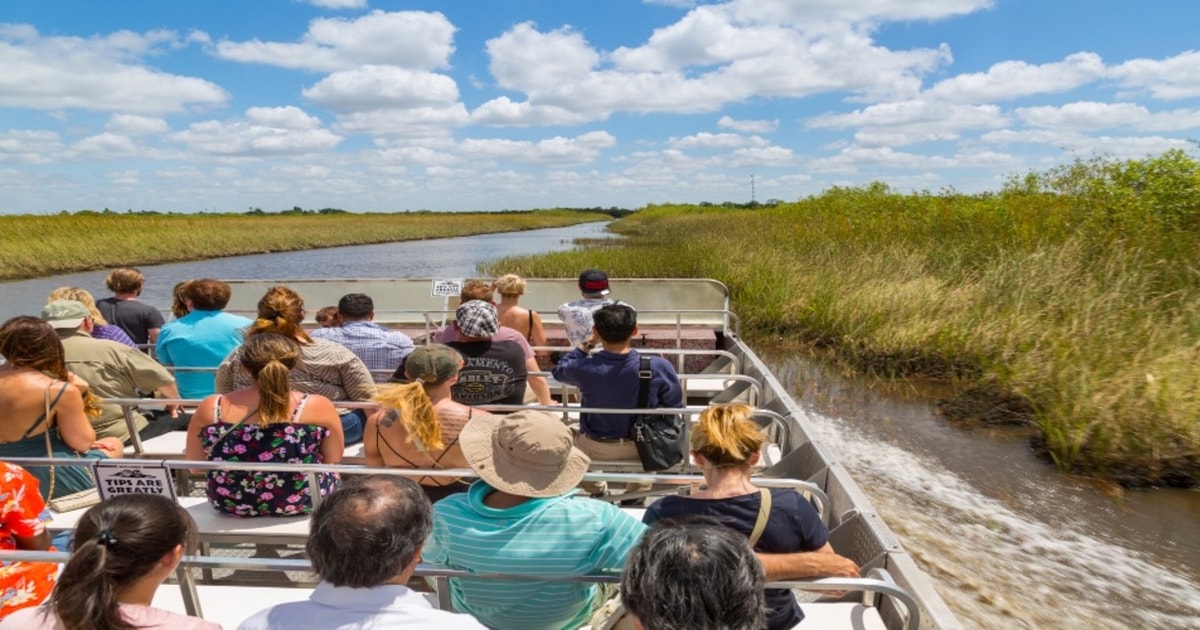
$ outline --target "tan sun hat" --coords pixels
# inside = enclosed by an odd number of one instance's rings
[[[571,431],[556,415],[540,410],[521,410],[505,415],[484,415],[475,417],[465,425],[460,434],[460,446],[472,469],[487,483],[498,490],[519,496],[538,498],[559,496],[578,486],[590,463],[589,457],[574,446]]]

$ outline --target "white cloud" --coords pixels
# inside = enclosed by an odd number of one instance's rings
[[[1050,128],[1067,128],[1083,130],[1128,127],[1141,131],[1176,131],[1200,128],[1200,110],[1183,109],[1154,113],[1143,106],[1131,103],[1074,102],[1059,106],[1044,106],[1015,109],[1016,116],[1029,125]]]
[[[379,137],[447,135],[455,128],[465,125],[469,119],[469,115],[461,102],[452,105],[437,107],[412,107],[405,109],[384,109],[350,113],[338,116],[335,127],[338,131],[348,134],[367,134]]]
[[[339,112],[368,111],[378,109],[410,108],[453,105],[459,98],[457,85],[451,77],[441,74],[389,66],[368,65],[352,70],[334,72],[303,92],[305,97],[320,105]]]
[[[337,10],[344,9],[359,9],[367,7],[367,0],[302,0],[306,3],[317,7]]]
[[[169,131],[169,124],[161,118],[127,114],[114,114],[109,118],[104,127],[106,131],[129,136],[139,136],[165,133]]]
[[[266,42],[255,39],[247,42],[220,41],[215,48],[215,55],[225,59],[247,63],[259,63],[289,68],[319,71],[351,70],[365,64],[400,66],[416,70],[428,70],[448,67],[450,55],[454,52],[453,36],[457,28],[441,13],[414,11],[386,12],[377,10],[356,19],[332,18],[315,19],[298,42]]]
[[[737,134],[726,133],[716,134],[701,132],[693,135],[680,138],[670,138],[667,142],[669,147],[681,149],[731,149],[749,147],[764,147],[769,145],[768,141],[756,136],[747,137]]]
[[[1000,128],[1007,122],[996,105],[962,105],[915,100],[901,102],[883,103],[845,114],[833,114],[818,116],[807,121],[808,127],[830,129],[856,128],[854,139],[860,147],[897,146],[936,141],[954,140],[963,130]]]
[[[308,115],[298,108],[288,106],[271,108],[249,108],[244,119],[226,122],[212,120],[191,124],[188,129],[171,134],[171,138],[188,145],[192,151],[217,156],[241,157],[290,156],[330,150],[340,143],[341,137],[322,127],[319,119]]]
[[[1168,100],[1200,97],[1200,51],[1189,50],[1176,56],[1160,60],[1140,58],[1118,64],[1109,70],[1109,76],[1118,81],[1124,87],[1147,91],[1156,98]]]
[[[771,133],[777,130],[779,123],[778,119],[770,120],[738,120],[728,116],[722,116],[718,121],[717,126],[723,128],[727,128],[744,133]]]
[[[518,103],[505,96],[501,96],[485,103],[471,112],[470,117],[472,123],[489,126],[543,126],[577,124],[587,122],[593,117],[564,107],[550,105],[535,105],[527,101]]]
[[[178,112],[192,105],[222,105],[229,99],[228,94],[218,85],[203,79],[166,73],[142,64],[141,57],[157,51],[161,46],[176,47],[185,45],[173,31],[162,30],[139,33],[120,31],[101,37],[43,37],[32,25],[0,25],[0,101],[0,106],[36,109],[79,109],[144,113]]]
[[[1025,96],[1067,91],[1104,77],[1105,69],[1102,59],[1097,54],[1081,52],[1067,56],[1062,62],[1035,65],[1020,61],[1006,61],[992,65],[987,72],[960,74],[940,82],[929,89],[924,95],[927,99],[960,103],[982,103],[1009,100]]]
[[[73,157],[81,157],[94,160],[105,161],[121,159],[139,154],[139,148],[129,136],[106,132],[82,139],[72,145]]]
[[[778,167],[791,165],[796,162],[794,152],[788,148],[777,146],[767,146],[765,147],[754,147],[738,149],[731,153],[727,161],[728,165],[732,167]]]
[[[462,141],[458,148],[463,158],[469,161],[480,159],[504,163],[508,162],[556,168],[577,166],[595,161],[601,150],[616,145],[616,139],[606,132],[589,132],[573,138],[558,136],[534,142],[503,139],[470,139]]]
[[[0,162],[35,164],[47,164],[59,160],[63,147],[59,134],[50,131],[28,130],[11,130],[6,132],[0,131]]]

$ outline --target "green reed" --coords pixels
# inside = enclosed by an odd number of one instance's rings
[[[82,213],[44,216],[22,215],[0,217],[0,279],[14,279],[125,265],[149,264],[225,256],[433,238],[555,227],[590,221],[611,220],[608,214],[567,210],[548,210],[528,212],[484,213],[311,214],[291,215],[137,214]]]
[[[791,204],[744,209],[665,205],[648,207],[611,225],[624,238],[620,244],[500,261],[490,271],[567,277],[586,267],[603,267],[616,277],[713,277],[728,285],[745,330],[754,340],[779,339],[829,350],[844,366],[887,377],[937,377],[955,380],[963,396],[945,407],[959,417],[1029,422],[1037,427],[1046,453],[1063,469],[1095,473],[1132,483],[1196,484],[1200,465],[1200,309],[1200,164],[1185,154],[1172,152],[1142,161],[1085,161],[1012,181],[999,194],[895,194],[882,185],[831,190]]]

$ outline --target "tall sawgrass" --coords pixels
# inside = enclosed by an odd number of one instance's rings
[[[987,194],[896,194],[879,183],[860,188],[836,188],[798,202],[769,208],[736,209],[666,205],[649,207],[611,226],[626,238],[620,244],[497,262],[494,268],[530,275],[569,275],[592,265],[626,277],[708,276],[726,282],[747,333],[759,343],[777,339],[827,348],[845,365],[885,376],[935,376],[958,381],[964,399],[945,407],[962,414],[1033,422],[1050,457],[1063,469],[1093,472],[1134,483],[1196,483],[1200,463],[1200,257],[1200,164],[1180,151],[1142,160],[1082,162],[1014,179],[1001,191]]]
[[[552,227],[612,219],[608,214],[567,210],[549,210],[528,212],[486,213],[320,214],[289,215],[135,214],[85,213],[44,216],[0,216],[0,279],[13,279],[124,265],[148,264],[234,255],[446,237]]]

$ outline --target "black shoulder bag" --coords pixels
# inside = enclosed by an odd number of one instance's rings
[[[657,471],[671,468],[681,461],[686,451],[684,421],[681,415],[657,415],[643,414],[635,417],[632,426],[632,434],[644,471]],[[640,356],[638,408],[643,409],[648,408],[648,395],[652,374],[650,367],[650,357]]]

